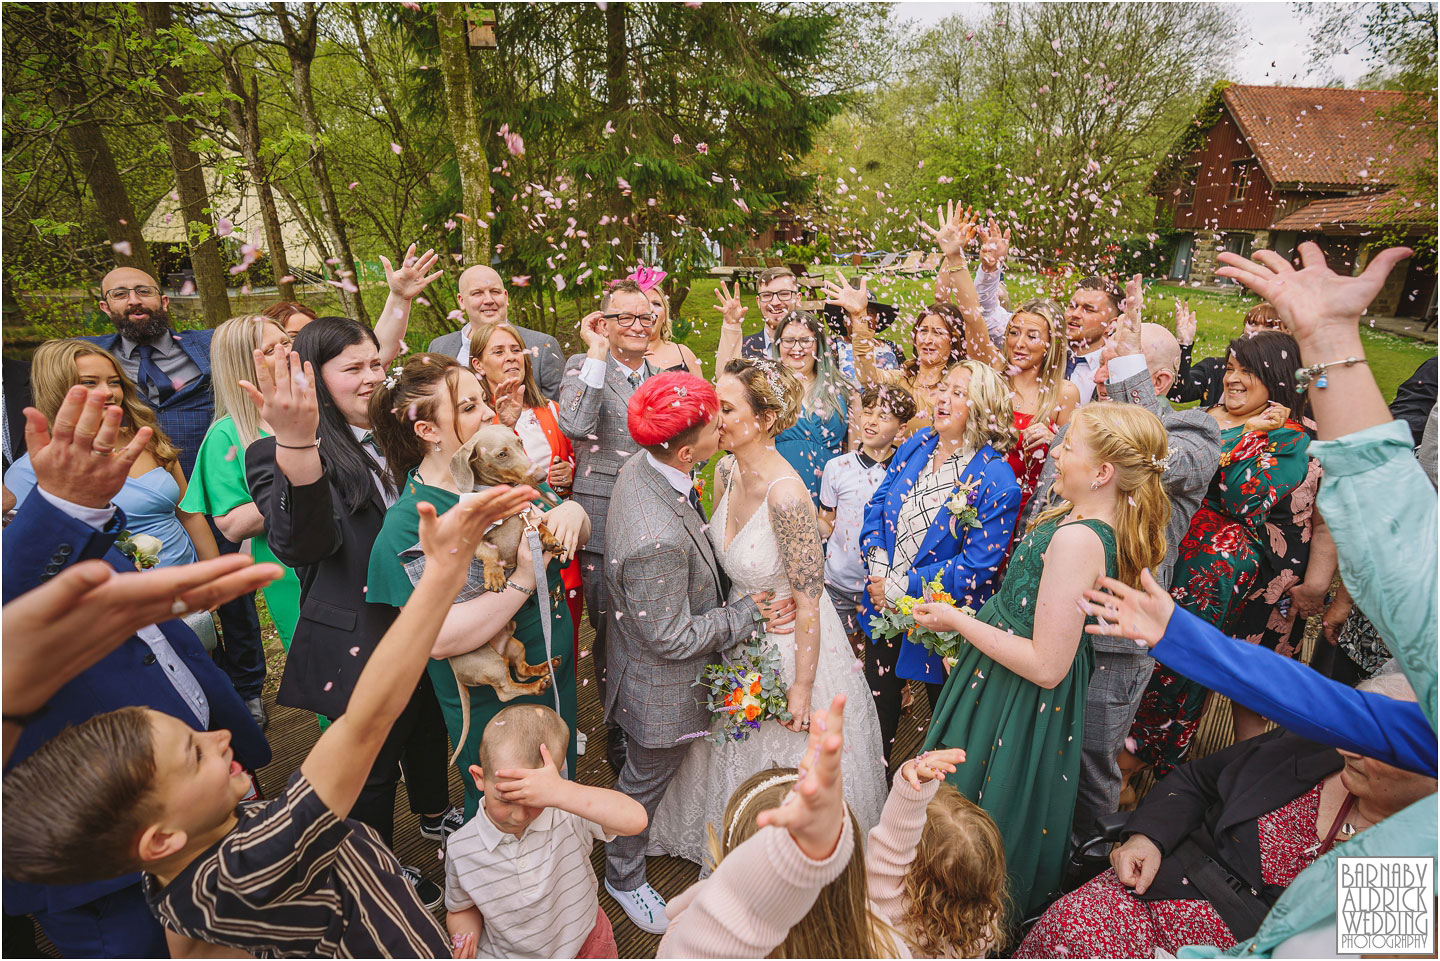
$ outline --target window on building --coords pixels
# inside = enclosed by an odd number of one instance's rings
[[[1246,160],[1232,163],[1230,186],[1227,202],[1232,203],[1242,202],[1246,199],[1251,187],[1256,166],[1253,161]]]
[[[1199,171],[1199,164],[1184,167],[1181,171],[1179,181],[1174,193],[1177,207],[1188,207],[1193,206]]]

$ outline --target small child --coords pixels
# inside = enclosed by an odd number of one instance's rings
[[[564,758],[570,732],[564,720],[549,707],[515,704],[498,711],[483,730],[478,763],[468,768],[484,798],[480,812],[447,840],[446,852],[446,892],[447,924],[456,958],[495,957],[613,958],[619,955],[611,925],[598,901],[598,882],[590,860],[593,841],[638,834],[648,825],[644,806],[622,793],[563,779],[554,757]]]
[[[430,561],[413,595],[372,653],[354,687],[346,712],[326,729],[279,797],[242,805],[251,779],[234,759],[228,731],[196,731],[170,715],[135,706],[105,713],[63,731],[6,775],[3,788],[5,877],[35,883],[87,883],[140,872],[150,909],[165,927],[172,957],[214,956],[214,944],[261,956],[446,957],[452,948],[439,924],[420,901],[397,860],[371,827],[346,819],[391,729],[412,698],[451,601],[463,586],[475,550],[489,525],[527,507],[534,489],[497,487],[464,499],[439,519],[430,504],[421,503],[419,540]]]
[[[829,460],[824,469],[819,494],[821,529],[827,538],[825,565],[825,586],[852,642],[863,657],[865,641],[863,625],[859,624],[859,609],[868,574],[858,545],[866,506],[884,476],[894,450],[894,440],[904,424],[916,415],[915,398],[903,387],[891,385],[871,385],[862,392],[861,449]]]

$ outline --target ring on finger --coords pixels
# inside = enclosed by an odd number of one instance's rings
[[[114,448],[95,448],[93,446],[90,452],[92,456],[103,456],[107,457],[112,455],[114,452]]]
[[[183,615],[189,611],[189,606],[183,599],[177,598],[173,602],[170,610],[173,615]]]

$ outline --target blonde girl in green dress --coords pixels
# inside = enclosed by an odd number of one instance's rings
[[[1001,588],[974,617],[945,604],[923,604],[915,609],[916,620],[927,628],[960,632],[965,640],[936,706],[924,748],[965,748],[968,760],[950,781],[993,817],[1004,839],[1010,895],[1019,920],[1045,904],[1060,886],[1079,778],[1086,692],[1093,669],[1093,651],[1077,599],[1103,574],[1136,586],[1142,571],[1164,558],[1164,527],[1171,508],[1161,482],[1168,441],[1159,418],[1139,407],[1100,403],[1077,410],[1062,443],[1052,492],[1063,502],[1041,513],[1015,548]]]

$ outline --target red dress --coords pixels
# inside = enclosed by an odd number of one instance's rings
[[[1173,955],[1183,945],[1211,945],[1224,951],[1236,945],[1235,937],[1207,900],[1140,900],[1120,882],[1112,868],[1054,903],[1028,933],[1014,957],[1019,958],[1060,957],[1154,957],[1158,947]],[[1316,832],[1322,782],[1303,795],[1257,819],[1263,880],[1268,884],[1288,886],[1300,872],[1317,858],[1321,846]]]
[[[1021,490],[1021,499],[1019,516],[1023,517],[1029,500],[1035,491],[1048,454],[1048,447],[1036,449],[1026,454],[1021,443],[1017,442],[1016,446],[1007,454],[1007,461],[1015,474]],[[1015,410],[1014,421],[1018,432],[1023,433],[1033,421],[1033,415]],[[1055,430],[1055,424],[1053,420],[1049,423],[1050,429]],[[1021,532],[1017,524],[1016,537]]]

